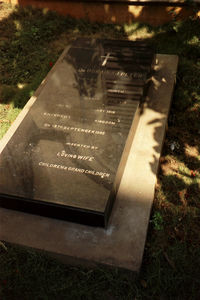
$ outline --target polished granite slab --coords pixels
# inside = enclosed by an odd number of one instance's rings
[[[80,38],[76,40],[69,47],[60,63],[48,79],[46,85],[42,89],[35,102],[0,155],[0,167],[1,171],[0,184],[0,205],[4,207],[85,224],[95,226],[106,226],[118,188],[139,118],[140,107],[146,93],[147,83],[150,76],[153,57],[153,52],[142,42],[116,41]]]

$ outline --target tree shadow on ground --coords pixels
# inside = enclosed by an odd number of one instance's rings
[[[138,285],[131,289],[131,282],[124,280],[122,289],[121,298],[126,294],[126,298],[140,294],[147,299],[152,299],[152,295],[156,297],[165,299],[167,295],[173,297],[186,296],[195,298],[199,292],[198,278],[200,265],[199,260],[199,209],[200,195],[199,191],[200,165],[199,155],[200,151],[199,133],[200,99],[200,85],[199,81],[200,73],[200,44],[199,40],[200,24],[198,19],[190,19],[184,22],[175,21],[168,25],[156,28],[145,25],[137,25],[133,31],[144,28],[154,36],[146,41],[154,48],[157,53],[175,54],[179,55],[179,65],[176,85],[169,120],[169,126],[166,136],[161,162],[161,168],[152,217],[147,243],[147,247],[140,279],[144,280],[141,286],[138,280]],[[1,104],[9,104],[12,100],[14,107],[22,108],[32,92],[40,83],[57,58],[64,45],[58,46],[58,52],[49,46],[53,40],[56,40],[61,32],[66,32],[66,43],[76,36],[109,36],[113,38],[129,38],[123,26],[91,24],[85,21],[78,22],[72,19],[57,17],[52,13],[44,14],[41,10],[37,10],[17,8],[15,12],[0,22],[0,50],[1,64],[0,68],[1,96]],[[79,285],[79,289],[83,288],[87,289],[93,283],[90,293],[94,295],[96,290],[96,284],[94,278],[87,274],[89,285],[84,285],[85,281]],[[154,133],[154,138],[157,143],[156,152],[158,148],[158,132],[160,128],[159,123]],[[105,280],[100,292],[98,289],[99,296],[107,287]],[[118,295],[113,285],[111,292],[117,299]],[[66,290],[73,290],[75,296],[77,288],[73,285]],[[21,281],[16,277],[16,284],[13,288],[13,292],[17,290],[17,284]],[[161,218],[156,218],[155,211],[160,212]],[[18,291],[22,292],[25,285],[21,284]],[[102,274],[95,277],[102,282]],[[77,271],[73,277],[76,284]],[[41,271],[37,270],[36,275]],[[5,271],[7,266],[3,266]]]

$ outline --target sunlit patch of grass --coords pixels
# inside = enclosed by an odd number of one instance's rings
[[[21,110],[22,109],[17,108],[16,109],[12,103],[6,105],[0,104],[0,140],[6,132],[14,121]]]
[[[9,16],[10,15],[11,15],[14,10],[14,6],[12,5],[8,2],[0,2],[0,21],[1,21],[8,18]]]
[[[21,299],[23,294],[24,299],[65,299],[67,294],[67,299],[163,299],[200,299],[199,286],[200,258],[200,131],[199,123],[200,111],[200,46],[199,41],[200,23],[196,20],[176,21],[169,24],[155,28],[147,25],[136,23],[130,25],[92,24],[87,21],[61,17],[48,11],[16,7],[14,13],[0,23],[0,138],[4,134],[46,75],[57,58],[70,41],[78,36],[118,39],[126,39],[145,38],[158,53],[179,54],[179,65],[177,79],[163,152],[153,208],[150,221],[144,256],[144,262],[139,276],[135,277],[131,274],[115,269],[100,268],[87,270],[82,267],[72,267],[63,265],[31,250],[26,250],[7,245],[7,250],[0,245],[0,299]]]
[[[131,41],[132,40],[139,38],[140,39],[145,38],[150,38],[154,36],[155,32],[152,27],[148,25],[144,26],[146,25],[141,26],[141,24],[136,22],[129,25],[127,24],[124,25],[124,30],[127,35]]]

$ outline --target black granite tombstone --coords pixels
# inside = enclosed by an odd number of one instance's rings
[[[72,43],[63,59],[57,66],[40,93],[37,99],[5,147],[0,156],[0,205],[4,207],[85,224],[96,226],[106,226],[117,191],[139,118],[140,104],[143,98],[153,59],[153,52],[142,42],[116,41],[93,39],[77,39]]]

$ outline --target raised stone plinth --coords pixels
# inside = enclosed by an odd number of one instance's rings
[[[139,271],[141,265],[151,209],[154,197],[154,193],[159,162],[167,121],[176,74],[178,60],[177,56],[163,55],[156,55],[155,73],[147,96],[147,100],[142,110],[137,130],[130,151],[119,188],[116,201],[113,208],[107,229],[99,228],[94,228],[89,226],[76,224],[64,221],[47,218],[1,208],[0,211],[0,240],[31,247],[49,252],[58,257],[66,257],[70,263],[86,261],[92,263],[99,263],[127,269],[134,271]],[[58,61],[37,92],[29,101],[12,126],[1,144],[0,148],[3,149],[10,138],[14,133],[47,82],[49,77],[61,61]]]

